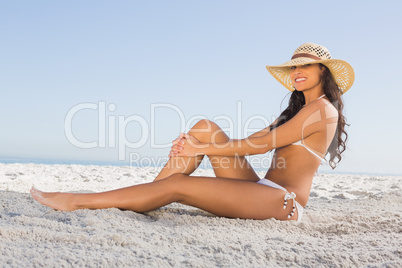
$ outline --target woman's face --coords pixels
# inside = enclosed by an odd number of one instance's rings
[[[308,64],[300,66],[293,66],[290,71],[290,75],[293,85],[297,91],[305,91],[313,89],[318,87],[322,87],[321,82],[321,77],[324,70],[319,64]]]

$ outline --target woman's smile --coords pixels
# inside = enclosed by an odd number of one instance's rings
[[[307,78],[303,77],[299,77],[295,79],[295,83],[298,83],[306,81]]]

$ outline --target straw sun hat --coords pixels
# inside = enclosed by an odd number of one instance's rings
[[[351,65],[345,61],[337,59],[332,59],[328,49],[320,45],[312,43],[305,43],[297,48],[293,54],[291,60],[280,65],[272,66],[266,66],[267,70],[274,76],[274,78],[291,91],[295,91],[290,76],[290,67],[308,64],[321,63],[329,69],[342,93],[348,91],[353,84],[355,75],[354,76],[354,71]]]

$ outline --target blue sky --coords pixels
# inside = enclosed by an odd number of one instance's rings
[[[400,84],[402,38],[400,32],[402,7],[400,1],[182,1],[0,1],[0,31],[1,35],[0,86],[2,92],[0,146],[0,157],[13,157],[115,161],[119,158],[118,144],[122,139],[135,144],[145,135],[142,123],[146,122],[149,133],[147,140],[140,148],[125,150],[126,155],[135,152],[144,157],[168,156],[169,148],[151,148],[151,131],[155,133],[154,144],[167,144],[179,134],[183,120],[191,126],[190,119],[198,115],[211,119],[218,118],[217,123],[229,129],[231,123],[223,118],[232,118],[233,138],[244,138],[244,123],[251,118],[265,118],[270,122],[287,106],[287,92],[265,69],[265,65],[279,64],[289,59],[296,48],[304,42],[314,42],[328,47],[333,57],[347,60],[355,68],[356,78],[354,86],[344,97],[346,118],[350,122],[348,148],[336,172],[401,174],[399,135],[402,131],[399,115],[401,111],[400,100],[402,96]],[[81,110],[72,116],[71,127],[75,139],[86,142],[97,142],[97,148],[77,148],[66,136],[65,120],[72,108],[80,105],[97,108]],[[250,126],[256,129],[266,127],[263,119],[251,121]],[[104,124],[109,132],[100,135],[106,144],[99,140],[99,130]],[[330,170],[328,166],[323,166],[318,170],[324,172]],[[152,110],[154,119],[151,125]]]

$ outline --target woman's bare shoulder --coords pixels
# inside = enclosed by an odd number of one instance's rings
[[[305,110],[306,113],[314,114],[320,111],[320,115],[326,115],[322,118],[326,119],[333,118],[338,118],[338,111],[336,107],[337,103],[331,103],[329,100],[325,99],[322,99],[315,101],[305,106],[302,110]]]

